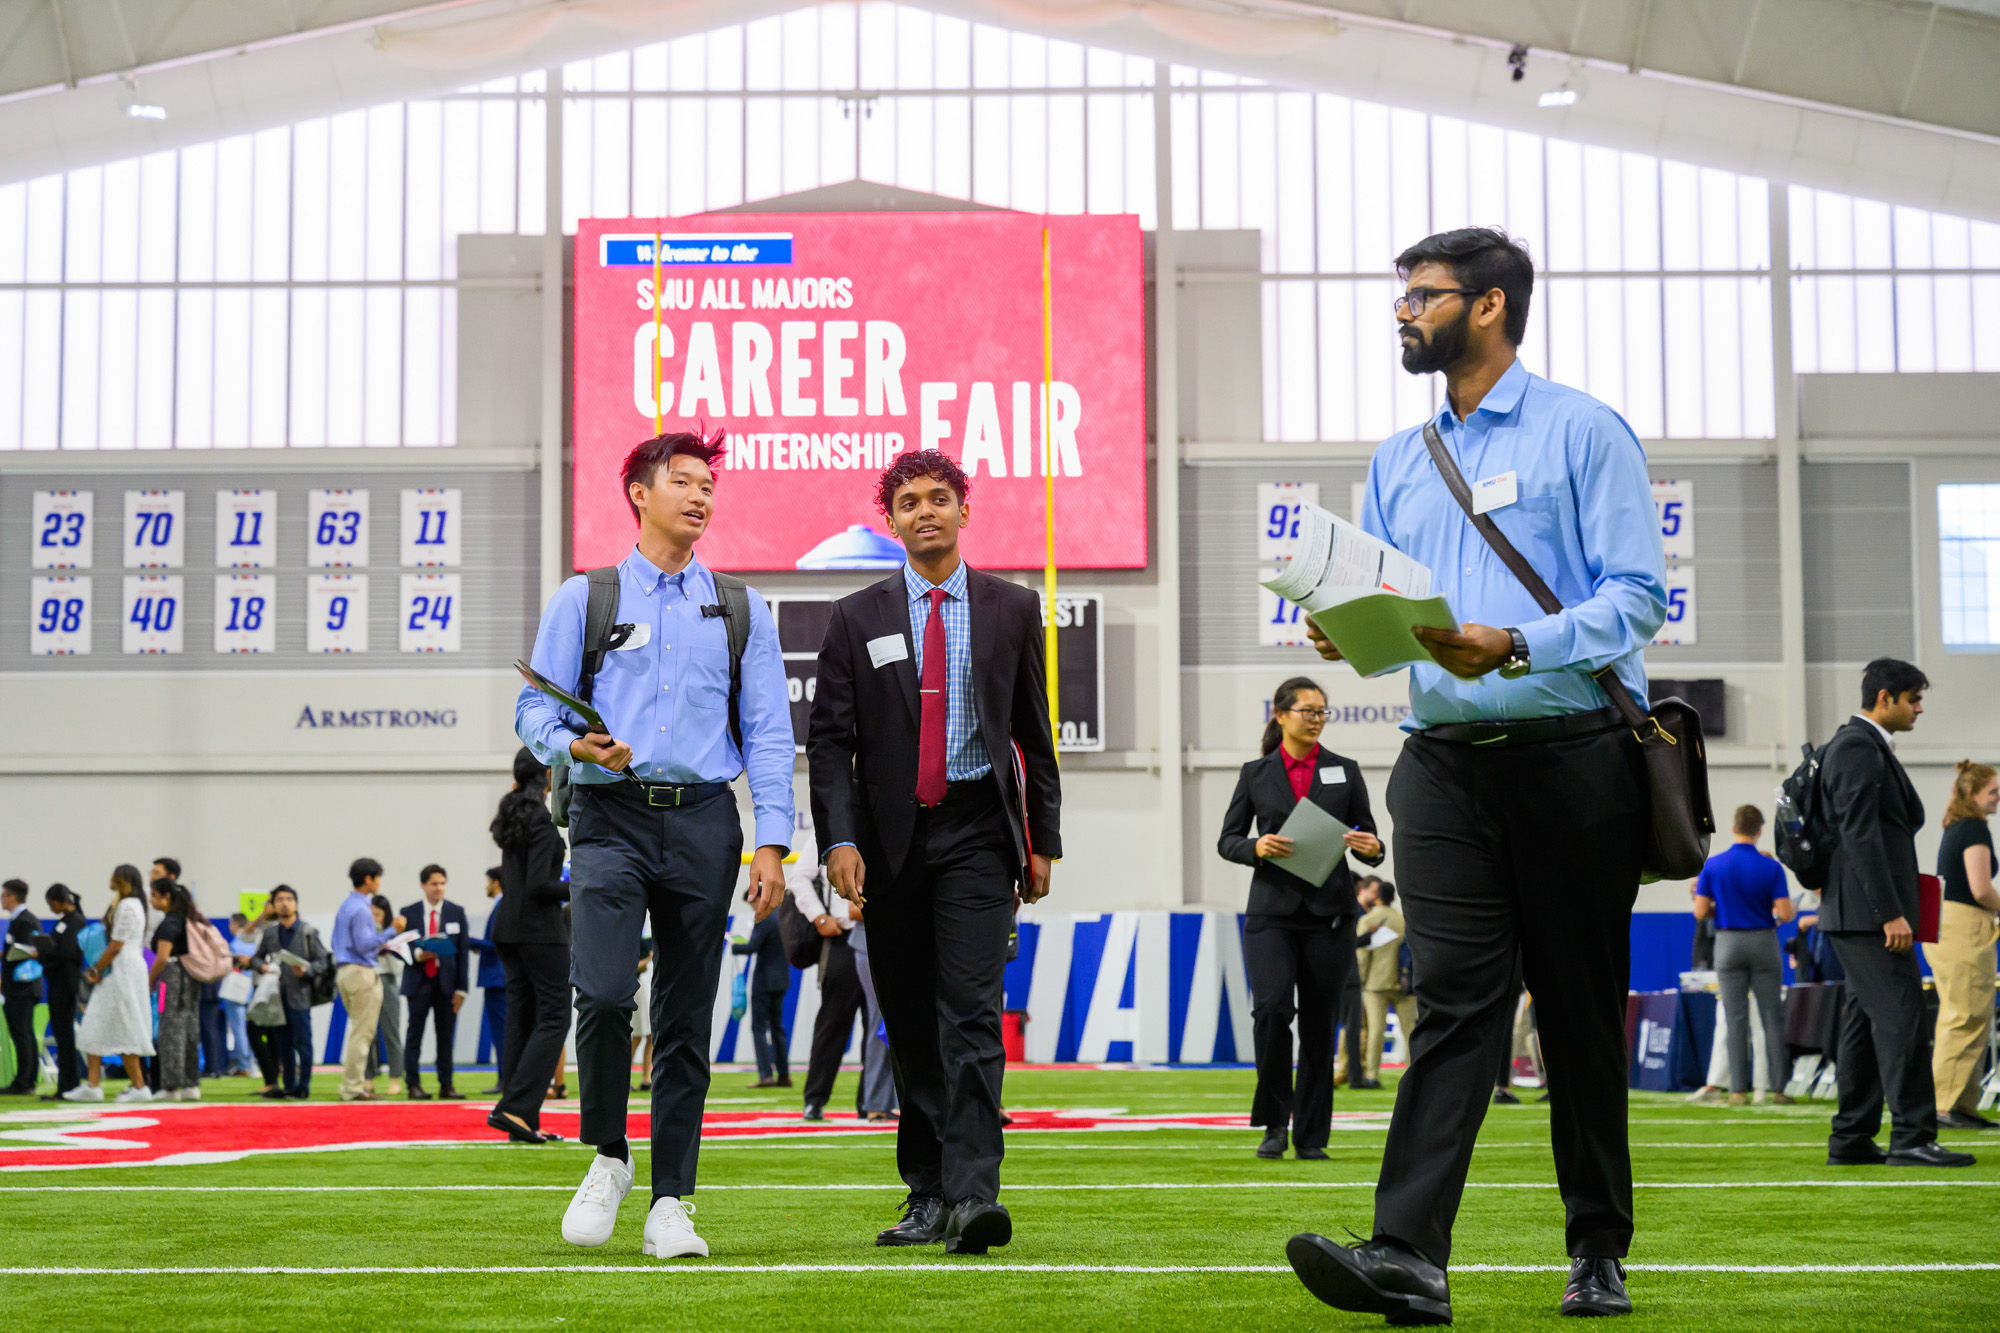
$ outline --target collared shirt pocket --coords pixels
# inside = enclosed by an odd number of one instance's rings
[[[1537,553],[1551,551],[1561,544],[1562,505],[1557,495],[1522,495],[1514,504],[1493,510],[1488,516],[1532,564]],[[1538,569],[1545,579],[1553,581],[1558,571],[1552,569]]]
[[[703,645],[693,645],[687,648],[678,686],[684,693],[682,702],[689,707],[723,711],[728,706],[729,684],[729,654],[726,647],[716,648]]]

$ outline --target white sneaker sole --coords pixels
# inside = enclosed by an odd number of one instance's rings
[[[667,1258],[680,1257],[709,1257],[709,1248],[706,1242],[696,1235],[690,1234],[684,1237],[663,1242],[647,1239],[643,1242],[642,1251],[647,1256]]]

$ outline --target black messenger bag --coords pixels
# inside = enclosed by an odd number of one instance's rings
[[[1701,723],[1697,710],[1678,696],[1654,702],[1649,710],[1642,709],[1616,674],[1615,663],[1591,674],[1642,746],[1650,788],[1650,842],[1642,862],[1642,881],[1690,879],[1699,874],[1706,860],[1714,828]],[[1426,424],[1423,439],[1448,488],[1475,528],[1547,614],[1562,611],[1563,604],[1488,515],[1475,513],[1470,487],[1443,444],[1434,424]]]

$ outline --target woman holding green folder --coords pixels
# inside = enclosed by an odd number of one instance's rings
[[[1345,855],[1316,884],[1285,868],[1294,843],[1278,832],[1301,803],[1309,802],[1346,827],[1346,850],[1371,867],[1385,858],[1358,763],[1319,746],[1327,714],[1325,692],[1310,678],[1293,677],[1277,688],[1262,743],[1262,757],[1243,766],[1221,832],[1217,850],[1224,858],[1254,867],[1242,945],[1252,996],[1257,1085],[1250,1122],[1267,1130],[1257,1156],[1278,1159],[1286,1150],[1288,1129],[1297,1158],[1322,1161],[1330,1133],[1337,1007],[1355,960],[1354,921],[1359,908]],[[1296,1014],[1300,1036],[1295,1090],[1290,1029]]]

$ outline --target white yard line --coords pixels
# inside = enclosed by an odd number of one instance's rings
[[[1287,1181],[1076,1183],[1007,1184],[1006,1193],[1306,1189],[1373,1189],[1377,1182],[1370,1180],[1347,1181],[1297,1180]],[[1883,1180],[1791,1180],[1699,1182],[1634,1182],[1634,1188],[1680,1190],[1900,1188],[2000,1188],[2000,1180],[1928,1179]],[[203,1185],[141,1184],[133,1185],[0,1185],[0,1194],[96,1192],[247,1193],[381,1193],[384,1185]],[[699,1186],[701,1192],[903,1192],[902,1183],[742,1183]],[[396,1192],[574,1192],[570,1184],[467,1184],[393,1185]],[[1520,1190],[1555,1190],[1555,1182],[1467,1182],[1465,1189]]]
[[[788,1264],[606,1264],[367,1266],[53,1266],[9,1268],[8,1275],[60,1277],[91,1276],[435,1275],[600,1274],[699,1275],[821,1273],[864,1274],[1117,1274],[1170,1276],[1184,1274],[1290,1274],[1288,1265],[1148,1265],[987,1263],[975,1259],[964,1263]],[[1964,1263],[1747,1265],[1713,1264],[1626,1264],[1627,1272],[1731,1274],[1842,1274],[1976,1272],[2000,1271],[2000,1263]],[[1568,1272],[1567,1264],[1464,1264],[1453,1267],[1452,1273],[1516,1274]]]

